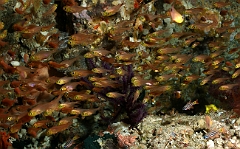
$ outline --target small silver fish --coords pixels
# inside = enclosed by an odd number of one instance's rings
[[[198,101],[198,99],[193,102],[189,101],[182,109],[183,110],[188,110],[192,109],[194,105],[199,104]]]

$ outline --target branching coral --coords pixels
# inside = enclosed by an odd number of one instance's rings
[[[103,60],[103,62],[99,62],[103,65],[99,67],[106,69],[108,73],[102,74],[97,74],[95,77],[100,77],[96,80],[92,82],[93,86],[93,90],[99,89],[99,91],[97,91],[97,96],[98,96],[109,101],[110,103],[114,108],[114,110],[110,119],[110,121],[114,121],[118,118],[125,113],[127,114],[127,118],[122,119],[126,122],[126,123],[131,124],[132,127],[137,125],[146,115],[147,114],[146,110],[146,106],[142,103],[145,96],[145,93],[142,87],[135,87],[131,82],[131,81],[134,76],[133,70],[133,66],[131,65],[115,67],[111,64]],[[98,63],[92,59],[87,59],[90,69],[99,68],[96,63]],[[120,70],[126,73],[122,74],[118,71],[118,70]],[[93,76],[89,79],[94,78],[94,76]],[[98,80],[103,80],[102,82]],[[111,76],[113,77],[111,80]]]

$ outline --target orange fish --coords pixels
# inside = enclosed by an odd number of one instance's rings
[[[47,128],[46,124],[50,121],[48,120],[40,120],[36,122],[33,124],[34,129],[35,128],[40,128],[38,127]]]
[[[239,85],[237,84],[226,84],[221,86],[220,85],[219,90],[223,90],[228,91],[226,90],[230,90],[234,87]]]
[[[73,63],[79,59],[79,57],[77,57],[67,60],[65,60],[59,63],[53,61],[49,61],[48,64],[52,67],[56,68],[57,69],[61,69],[70,67]]]
[[[51,8],[50,6],[50,9],[43,13],[42,16],[45,17],[54,13],[58,6],[57,4],[53,4]]]
[[[124,4],[118,4],[118,5],[110,7],[107,7],[103,9],[106,11],[102,12],[102,16],[109,17],[107,16],[111,16],[117,13],[120,9],[120,7]]]
[[[66,117],[61,119],[58,123],[60,125],[67,124],[68,123],[72,123],[73,119],[77,118],[77,116],[72,116],[70,117]]]
[[[75,5],[73,6],[65,6],[64,5],[63,10],[69,13],[75,13],[79,12],[79,13],[83,11],[83,10],[87,10],[91,7],[84,7]]]
[[[53,49],[55,50],[47,51],[40,51],[31,56],[30,59],[33,61],[42,61],[40,60],[46,59],[51,56],[51,55],[57,51],[57,49]]]
[[[11,126],[10,131],[12,133],[17,133],[22,127],[23,123],[16,123],[18,124],[13,124],[15,125]]]
[[[183,16],[172,6],[170,12],[171,17],[174,22],[178,23],[182,23],[184,20]]]
[[[107,97],[112,98],[118,98],[126,96],[124,95],[126,94],[122,94],[117,92],[108,92],[106,95]]]
[[[57,133],[65,130],[69,128],[69,127],[72,123],[70,123],[70,122],[65,124],[54,126],[48,129],[47,134],[48,135],[53,135]]]

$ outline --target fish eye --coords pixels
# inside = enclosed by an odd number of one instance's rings
[[[29,59],[33,60],[37,58],[35,56],[30,56],[32,57]]]
[[[143,69],[140,65],[138,68],[137,66],[137,71],[142,71]]]
[[[59,90],[63,91],[67,90],[66,87],[63,87]]]
[[[33,116],[35,114],[33,112],[29,112],[28,114],[29,116]]]
[[[44,116],[48,116],[52,113],[49,111],[45,111],[44,114]]]
[[[120,56],[118,55],[117,54],[116,59],[119,60]]]
[[[8,117],[7,119],[8,121],[12,121],[13,117]]]
[[[68,44],[73,45],[74,45],[74,42],[70,40],[69,42],[68,40]]]
[[[50,135],[52,134],[51,131],[46,131],[48,132],[45,134]]]
[[[77,100],[81,98],[80,97],[79,95],[75,95],[77,96],[73,96],[75,97],[73,98]]]
[[[67,11],[68,10],[66,5],[65,7],[64,5],[63,10]]]

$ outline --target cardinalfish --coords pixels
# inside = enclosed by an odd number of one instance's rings
[[[104,56],[106,56],[111,52],[107,50],[97,50],[95,51],[91,51],[85,54],[84,57],[87,58],[99,57]]]
[[[102,80],[94,82],[93,81],[93,85],[96,87],[110,87],[114,88],[119,87],[119,85],[117,81],[111,80]]]
[[[198,101],[198,99],[193,102],[189,101],[182,109],[183,110],[188,110],[193,109],[193,106],[197,104],[199,104]]]
[[[168,55],[159,55],[161,56],[157,56],[156,59],[161,61],[165,61],[170,59]]]
[[[94,97],[95,97],[95,95],[85,94],[78,94],[74,96],[73,100],[83,101],[86,100],[90,99]]]
[[[213,75],[214,74],[210,75],[205,78],[201,81],[200,85],[204,85],[209,82],[211,78]]]
[[[80,86],[80,82],[71,82],[67,83],[60,88],[60,90],[66,92],[70,92],[74,90],[79,84]]]
[[[106,56],[112,52],[104,49],[98,49],[100,50],[96,50],[90,51],[93,55],[97,57]]]
[[[184,20],[183,16],[172,6],[170,12],[171,17],[174,22],[178,23],[182,23]]]
[[[132,85],[138,87],[136,86],[140,87],[138,86],[150,85],[148,86],[153,85],[154,85],[155,82],[152,80],[145,80],[139,76],[136,76],[131,79],[131,83],[134,84]]]
[[[99,37],[97,35],[93,34],[92,34],[79,33],[75,34],[71,36],[69,42],[68,40],[68,44],[72,45],[70,46],[79,45],[83,45],[83,46],[91,44],[95,41],[97,41],[95,40]]]
[[[84,10],[88,10],[92,8],[90,7],[84,7],[76,5],[72,5],[74,6],[65,6],[64,5],[63,10],[69,13],[75,13],[79,12],[80,13]]]
[[[127,53],[123,52],[123,53],[117,55],[116,58],[118,61],[122,60],[123,61],[127,61],[131,60],[135,55],[136,57],[136,53]]]
[[[210,57],[213,58],[214,58],[222,54],[223,52],[224,51],[219,51],[221,50],[217,51],[213,53],[210,54]]]
[[[22,33],[33,34],[40,32],[42,28],[42,26],[30,25],[26,27],[25,28],[25,29],[21,31]]]
[[[41,60],[49,58],[51,55],[57,51],[57,49],[53,49],[55,50],[47,51],[41,51],[36,53],[30,57],[30,60],[33,61],[41,61]]]
[[[68,108],[73,108],[75,105],[79,103],[80,102],[66,102],[59,104],[59,109]]]
[[[185,80],[188,84],[189,83],[193,81],[198,79],[200,77],[197,75],[192,75],[185,77],[184,82]]]
[[[41,104],[40,104],[36,106],[32,109],[29,111],[28,116],[29,116],[33,117],[42,113],[47,110],[52,109],[54,109],[55,110],[57,106],[58,108],[58,103],[62,96],[63,95],[59,95],[57,98],[50,102],[45,103]]]
[[[122,94],[117,92],[108,92],[106,95],[107,97],[112,98],[118,98],[126,96],[124,95],[126,94]]]
[[[49,128],[46,134],[49,135],[53,135],[57,133],[65,130],[69,128],[72,123],[69,122],[69,123],[64,124],[51,127],[52,128]]]
[[[236,70],[232,75],[232,78],[237,78],[238,77],[240,73],[240,69]]]
[[[99,74],[104,74],[108,72],[109,72],[111,71],[103,68],[101,68],[97,67],[99,68],[94,68],[93,67],[92,72]]]
[[[188,60],[192,57],[188,55],[179,55],[181,56],[177,56],[177,58],[175,60],[176,63],[186,63],[188,61],[190,61]]]
[[[64,76],[66,77],[63,77],[56,81],[56,84],[61,85],[68,83],[73,79],[74,79],[74,77],[70,77]]]
[[[237,84],[225,84],[227,85],[223,85],[219,87],[219,90],[224,90],[225,91],[230,90],[234,87],[239,85]]]
[[[122,40],[121,44],[125,47],[125,46],[130,48],[131,49],[138,47],[138,44],[139,46],[140,42],[131,42],[131,41],[127,39],[123,39],[125,40]]]
[[[93,42],[97,37],[97,35],[93,34],[89,34],[78,32],[78,33],[71,35],[70,40],[77,41],[88,41]]]
[[[77,57],[67,60],[65,60],[59,63],[53,61],[49,61],[48,64],[53,67],[57,69],[60,69],[67,68],[73,64],[73,63],[79,59],[79,57]]]
[[[47,11],[42,14],[43,18],[44,17],[48,16],[54,13],[58,6],[57,4],[53,4],[52,7],[50,7]]]
[[[173,88],[169,85],[161,86],[154,85],[150,85],[152,86],[146,86],[143,88],[149,91],[149,95],[154,96],[154,97],[159,96],[163,93],[172,89]]]
[[[198,62],[205,63],[210,57],[207,55],[199,55],[195,57],[191,60],[194,62]]]
[[[230,78],[217,78],[216,80],[215,78],[212,82],[212,84],[218,84],[223,82],[229,79]]]
[[[73,46],[80,45],[85,46],[93,43],[94,42],[90,39],[91,40],[86,40],[82,39],[84,40],[69,40],[68,43],[70,45],[73,47]]]
[[[160,54],[167,54],[176,53],[180,51],[182,49],[180,48],[176,48],[172,47],[174,48],[168,47],[164,47],[166,48],[161,48],[156,51]]]
[[[76,116],[72,116],[70,117],[66,117],[61,119],[58,123],[58,125],[63,125],[64,124],[71,123],[74,121],[72,120],[78,117]]]
[[[28,115],[33,117],[42,113],[47,109],[48,105],[48,103],[43,103],[45,104],[40,104],[36,106],[32,109],[29,111]]]
[[[120,7],[124,4],[120,4],[109,8],[108,7],[103,9],[106,11],[102,12],[102,16],[106,17],[111,16],[117,13],[120,9]]]
[[[86,77],[90,75],[91,74],[93,74],[93,72],[89,70],[81,69],[79,70],[75,70],[72,72],[71,73],[72,76],[75,77]]]
[[[89,79],[89,80],[93,82],[98,81],[104,80],[108,80],[110,78],[106,77],[99,77],[95,76],[91,76],[87,78]]]
[[[51,121],[49,120],[40,120],[36,122],[33,124],[34,129],[35,128],[40,128],[38,127],[47,128],[47,125],[46,124]]]
[[[89,90],[82,90],[80,91],[73,91],[65,93],[65,97],[73,99],[75,99],[77,95],[87,95],[91,93],[91,91]]]
[[[13,124],[15,125],[11,126],[10,131],[12,133],[17,133],[22,127],[23,123],[16,123],[18,124]]]
[[[50,102],[49,102],[45,112],[44,111],[44,116],[50,116],[52,113],[53,112],[56,110],[60,109],[59,108],[58,105],[59,107],[59,102],[62,98],[63,94],[60,94],[59,96]]]
[[[89,109],[85,109],[75,108],[77,109],[73,109],[70,113],[74,115],[80,115],[80,114],[84,117],[89,116],[96,113],[100,108]]]

